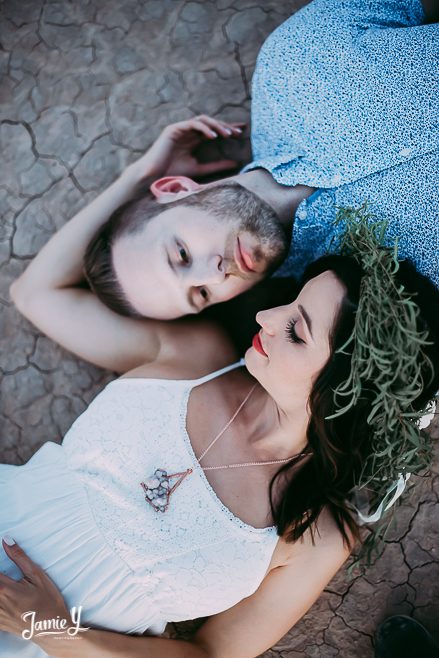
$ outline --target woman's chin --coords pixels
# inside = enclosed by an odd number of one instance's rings
[[[244,358],[245,365],[248,370],[251,371],[251,365],[253,361],[253,355],[254,349],[252,346],[248,347],[245,353],[243,358]]]
[[[245,365],[248,371],[254,378],[260,382],[261,366],[260,360],[264,357],[257,352],[253,346],[250,346],[245,353],[244,358]]]

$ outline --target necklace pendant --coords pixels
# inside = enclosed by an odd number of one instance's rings
[[[169,506],[170,496],[189,474],[193,472],[191,467],[185,471],[168,475],[166,470],[159,468],[153,474],[143,482],[140,483],[145,493],[145,500],[152,506],[155,511],[166,512]],[[171,486],[170,480],[175,478],[180,478]]]

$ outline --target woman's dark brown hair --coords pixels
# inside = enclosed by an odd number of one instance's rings
[[[279,503],[274,503],[274,486],[279,476],[288,476],[288,472],[297,462],[289,462],[279,469],[270,483],[270,500],[273,517],[280,536],[284,536],[287,541],[296,541],[309,528],[312,536],[320,513],[324,507],[328,508],[347,545],[351,548],[347,528],[355,539],[359,539],[359,527],[351,512],[347,499],[365,460],[371,449],[371,430],[366,420],[370,412],[374,382],[369,382],[357,404],[343,415],[327,421],[328,416],[334,413],[334,389],[349,376],[351,365],[351,354],[338,351],[346,342],[353,330],[363,272],[361,268],[353,258],[333,255],[324,257],[316,261],[306,270],[302,284],[328,270],[333,271],[347,291],[338,313],[330,338],[331,356],[314,383],[309,399],[310,418],[307,435],[311,456],[292,478],[285,478],[289,483],[283,491]],[[417,272],[409,261],[402,261],[397,276],[398,281],[411,293],[420,309],[419,326],[420,331],[428,330],[431,343],[425,350],[434,368],[433,380],[430,371],[423,377],[426,384],[416,402],[417,409],[422,409],[439,388],[439,291],[427,278]]]

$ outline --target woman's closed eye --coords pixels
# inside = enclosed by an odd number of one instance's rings
[[[287,337],[291,342],[299,344],[302,343],[304,344],[305,342],[303,339],[298,336],[295,327],[296,323],[297,325],[297,320],[290,320],[288,324],[287,323],[286,331]]]

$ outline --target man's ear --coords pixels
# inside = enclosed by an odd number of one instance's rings
[[[153,195],[159,203],[168,203],[184,197],[204,187],[186,176],[169,176],[158,179],[151,185],[150,190]]]

